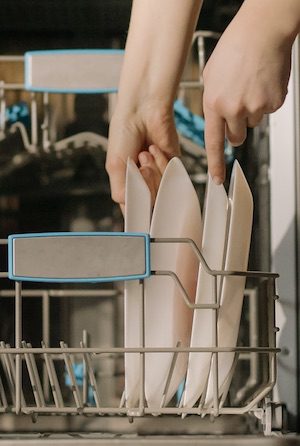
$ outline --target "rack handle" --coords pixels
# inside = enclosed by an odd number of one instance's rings
[[[62,232],[60,233],[42,233],[10,235],[8,239],[8,276],[11,280],[20,281],[45,282],[106,282],[143,279],[150,276],[150,236],[144,233],[96,232]]]

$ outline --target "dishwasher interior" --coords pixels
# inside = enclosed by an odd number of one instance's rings
[[[107,143],[107,122],[115,102],[115,89],[110,87],[89,95],[78,94],[82,86],[70,87],[60,78],[61,87],[53,86],[46,91],[26,83],[26,74],[23,82],[0,82],[0,211],[3,217],[1,225],[1,249],[2,255],[0,300],[3,309],[1,313],[0,376],[0,403],[1,431],[8,435],[19,433],[35,434],[82,433],[105,432],[112,440],[122,435],[155,436],[158,443],[161,436],[176,435],[190,436],[220,434],[232,435],[281,434],[286,430],[286,409],[282,401],[273,401],[272,390],[276,380],[276,364],[277,360],[275,310],[277,274],[248,271],[241,274],[247,277],[242,319],[237,347],[221,350],[216,342],[210,349],[215,386],[212,405],[206,406],[202,397],[192,409],[182,408],[180,388],[169,404],[149,409],[145,403],[144,390],[144,359],[152,351],[146,348],[125,349],[123,338],[123,288],[120,282],[93,284],[52,284],[11,281],[7,280],[7,236],[13,233],[59,231],[114,233],[123,229],[121,212],[110,200],[109,185],[104,166]],[[268,138],[267,122],[250,134],[244,148],[235,150],[226,146],[226,160],[229,171],[235,158],[240,160],[252,188],[256,205],[250,261],[250,270],[270,271],[269,186],[264,172],[268,161]],[[186,70],[178,94],[184,112],[193,106],[193,101],[202,88],[201,71],[206,58],[206,47],[219,36],[208,32],[198,32],[194,37],[191,57],[197,60]],[[203,204],[206,179],[205,150],[189,135],[179,130],[184,162]],[[138,407],[127,408],[124,399],[124,354],[138,354],[140,358],[140,397]],[[218,392],[218,351],[235,355],[225,400]],[[93,121],[90,127],[82,127],[76,114],[88,115],[86,104],[90,102],[103,118],[103,127]],[[178,345],[167,352],[173,355],[167,385],[170,381],[178,355],[185,355],[190,351]],[[26,64],[26,57],[4,56],[0,58],[0,64]],[[71,110],[74,122],[63,128],[63,117]],[[78,78],[80,83],[80,57],[99,54],[78,51]],[[185,291],[181,290],[183,298],[193,311],[202,311],[189,303]],[[68,66],[62,56],[61,66],[68,73]],[[51,80],[51,66],[43,79]],[[210,271],[213,280],[221,275]],[[51,59],[54,53],[43,53]],[[195,252],[202,263],[201,252]],[[216,316],[217,307],[210,306]],[[249,146],[254,154],[250,159]]]

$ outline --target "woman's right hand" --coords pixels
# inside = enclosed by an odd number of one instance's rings
[[[291,51],[293,42],[299,30],[300,14],[300,0],[245,0],[238,13],[224,32],[206,65],[203,75],[204,79],[204,89],[203,106],[205,118],[205,144],[207,152],[209,171],[217,184],[222,183],[225,177],[224,150],[224,143],[225,137],[235,146],[242,145],[247,135],[247,127],[255,127],[262,119],[264,114],[268,114],[277,110],[283,103],[286,97],[291,65]]]

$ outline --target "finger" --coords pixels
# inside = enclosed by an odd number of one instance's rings
[[[252,115],[248,117],[247,121],[247,125],[249,128],[253,128],[257,126],[262,120],[264,116],[264,113],[260,112],[256,112],[258,113],[252,114]]]
[[[174,144],[166,146],[160,145],[159,146],[161,150],[169,160],[174,157],[180,157],[181,153],[181,149],[178,140],[177,140]]]
[[[165,153],[158,148],[157,146],[153,145],[152,145],[149,147],[149,151],[153,157],[157,167],[158,167],[160,173],[162,176],[167,166],[169,160]]]
[[[225,131],[225,122],[223,118],[209,108],[206,108],[204,103],[205,127],[205,145],[207,153],[208,167],[210,173],[213,179],[216,184],[222,184],[225,179],[225,168],[224,153]]]
[[[158,190],[154,180],[153,172],[151,168],[147,166],[142,166],[141,168],[140,166],[140,171],[150,191],[151,197],[151,203],[152,207],[154,205],[157,193],[157,189]]]
[[[245,140],[247,136],[247,120],[244,118],[240,119],[226,119],[226,136],[228,140],[232,146],[240,146]]]
[[[147,183],[150,190],[151,191],[152,201],[154,203],[157,193],[161,179],[161,174],[159,169],[155,162],[154,158],[148,151],[144,151],[140,153],[138,158],[141,165],[140,170],[144,178]]]
[[[158,187],[160,183],[161,179],[161,173],[157,165],[153,156],[147,151],[144,151],[140,153],[138,158],[141,166],[141,168],[146,167],[151,170],[154,184]]]
[[[110,186],[111,190],[111,194],[113,201],[123,205],[125,202],[125,191],[126,169],[126,164],[125,160],[117,156],[109,156],[108,154],[106,162],[106,170],[109,175]]]
[[[124,120],[113,117],[111,121],[109,131],[108,148],[105,167],[109,177],[112,199],[119,204],[124,204],[125,200],[125,191],[126,171],[128,156],[134,161],[137,162],[139,152],[142,146],[142,137],[135,127],[132,128],[126,124],[124,124]]]

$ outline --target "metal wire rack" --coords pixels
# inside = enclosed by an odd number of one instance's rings
[[[178,345],[171,348],[149,348],[144,346],[137,348],[114,347],[104,348],[89,347],[84,335],[79,347],[70,347],[62,340],[57,348],[48,345],[49,319],[47,312],[48,299],[52,296],[70,297],[80,295],[114,298],[119,292],[112,290],[34,290],[22,289],[22,281],[15,281],[15,290],[3,290],[0,295],[13,298],[15,302],[15,344],[12,346],[2,341],[0,345],[0,358],[3,372],[0,381],[0,413],[28,414],[34,417],[47,414],[55,415],[70,414],[97,416],[124,415],[130,418],[156,414],[185,416],[194,415],[216,417],[220,415],[233,415],[251,413],[261,420],[266,434],[272,431],[272,419],[268,414],[271,409],[270,394],[276,380],[276,355],[280,350],[276,348],[275,303],[277,297],[275,287],[277,274],[247,271],[214,271],[209,268],[197,246],[189,239],[152,239],[150,243],[181,243],[188,244],[214,282],[214,303],[202,304],[193,304],[177,275],[171,271],[152,271],[150,275],[159,275],[168,276],[175,282],[186,305],[193,311],[211,310],[214,317],[213,334],[213,345],[208,348],[191,348]],[[149,353],[172,353],[173,357],[164,393],[167,394],[175,364],[179,354],[186,354],[190,352],[210,352],[212,357],[211,368],[213,379],[213,404],[206,408],[200,401],[199,405],[192,408],[181,407],[180,399],[174,399],[167,405],[161,404],[158,408],[148,407],[145,398],[145,356]],[[251,337],[248,345],[221,348],[218,344],[218,310],[221,306],[218,302],[218,278],[226,276],[243,276],[263,286],[263,299],[267,323],[265,328],[264,345],[252,342]],[[129,409],[125,405],[124,392],[118,400],[116,394],[113,399],[114,404],[107,404],[103,401],[99,384],[99,377],[95,371],[95,364],[105,358],[122,358],[126,354],[140,354],[139,385],[139,407]],[[235,359],[230,375],[234,375],[238,365],[243,360],[248,359],[256,377],[254,384],[250,385],[250,393],[246,399],[236,406],[223,400],[219,393],[218,378],[218,356],[220,352],[235,353]],[[44,336],[40,347],[34,347],[22,339],[22,300],[28,296],[43,296]],[[145,331],[144,305],[141,306],[140,323],[143,335]],[[82,370],[80,383],[75,369],[77,364],[81,364]],[[253,293],[245,292],[245,300],[253,301]],[[264,371],[264,381],[257,380],[260,368]],[[27,402],[28,388],[30,386],[32,397]],[[66,376],[70,394],[66,395]],[[6,245],[8,240],[1,240],[1,245]],[[3,272],[0,277],[7,277],[8,273]]]
[[[27,289],[21,280],[15,281],[15,290],[0,290],[0,297],[13,299],[15,304],[14,324],[15,328],[14,344],[10,344],[5,340],[0,341],[0,414],[30,415],[33,420],[42,415],[111,416],[126,417],[130,420],[151,417],[155,415],[181,417],[189,415],[214,419],[220,415],[231,416],[246,414],[253,415],[260,421],[265,434],[270,434],[274,429],[282,430],[282,419],[276,420],[274,414],[278,405],[272,402],[272,389],[276,381],[276,354],[280,351],[276,347],[276,334],[278,330],[275,324],[276,274],[250,271],[217,271],[211,270],[194,242],[188,239],[152,239],[150,243],[183,243],[189,245],[211,278],[214,290],[210,303],[199,305],[193,303],[175,272],[171,271],[151,271],[151,275],[168,276],[175,283],[186,306],[193,312],[210,310],[213,316],[212,345],[206,348],[192,348],[178,344],[168,348],[145,348],[145,317],[143,296],[140,317],[142,346],[134,348],[116,347],[90,347],[86,329],[83,333],[82,339],[78,346],[71,346],[63,341],[53,347],[50,342],[49,300],[53,297],[72,299],[78,297],[109,298],[114,299],[121,294],[115,288],[79,289]],[[152,353],[171,354],[173,358],[164,390],[166,396],[179,355],[192,353],[190,352],[211,353],[211,370],[213,381],[213,403],[207,407],[200,398],[196,406],[190,408],[182,407],[180,396],[175,397],[167,405],[163,398],[159,407],[147,407],[145,395],[145,356]],[[85,146],[86,141],[92,147],[105,149],[108,141],[99,135],[84,134],[54,142],[50,134],[49,92],[27,91],[30,99],[30,135],[22,122],[17,122],[8,127],[6,120],[6,96],[9,91],[24,91],[24,84],[0,82],[0,140],[13,132],[20,132],[25,150],[10,161],[16,168],[28,158],[53,155],[60,156],[63,152]],[[249,319],[243,341],[236,346],[223,348],[219,346],[218,333],[219,290],[220,279],[227,276],[245,277],[251,286],[245,291],[244,303]],[[140,359],[139,376],[139,401],[137,407],[128,408],[125,401],[122,376],[108,399],[103,391],[103,376],[99,370],[99,363],[109,360],[123,363],[125,355],[138,354]],[[42,308],[43,332],[40,346],[33,346],[23,338],[24,316],[22,310],[23,299],[42,297]],[[234,354],[235,358],[228,381],[229,397],[225,400],[219,391],[218,357],[220,353]],[[204,38],[218,36],[201,32],[195,35],[200,68],[205,64]],[[182,81],[181,89],[202,87],[201,69],[196,81]],[[38,120],[38,99],[42,94],[43,121],[40,127]],[[24,57],[0,57],[3,62],[9,61],[23,63]],[[240,379],[241,371],[245,372],[245,363],[247,368],[245,380]],[[189,143],[190,152],[199,153],[199,147],[193,148]],[[8,272],[0,272],[0,278],[8,278]],[[0,241],[0,245],[7,245],[7,239]],[[141,279],[141,285],[147,279]]]

